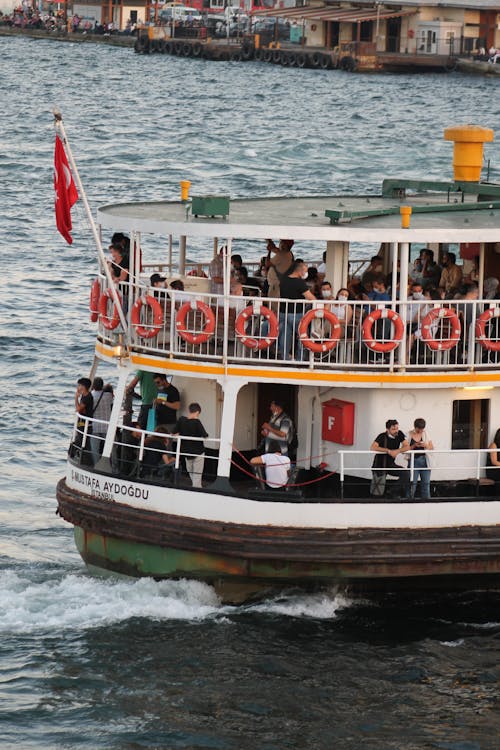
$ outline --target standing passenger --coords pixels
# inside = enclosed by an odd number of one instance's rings
[[[208,434],[206,431],[199,418],[201,411],[201,407],[198,403],[194,402],[188,406],[188,417],[182,416],[176,424],[174,434],[181,437],[180,453],[185,455],[186,466],[192,482],[192,486],[198,488],[202,488],[202,479],[204,464],[205,450],[203,440],[191,440],[188,438],[207,438]]]
[[[153,403],[157,395],[157,388],[154,380],[155,376],[152,372],[139,370],[130,383],[127,389],[128,394],[132,394],[136,385],[139,383],[141,396],[141,405],[138,417],[138,422],[142,430],[146,430],[149,410],[153,407]]]
[[[419,453],[414,455],[414,469],[411,495],[414,499],[416,493],[417,483],[420,475],[421,486],[420,491],[421,499],[430,499],[430,478],[431,472],[429,466],[429,459],[427,454]],[[410,446],[410,450],[433,450],[434,447],[432,442],[425,431],[426,423],[423,418],[417,418],[414,422],[414,428],[409,432]]]
[[[95,377],[92,385],[93,407],[93,420],[100,420],[92,423],[92,435],[90,439],[90,444],[94,466],[99,459],[102,452],[113,403],[113,391],[105,390],[102,377]]]

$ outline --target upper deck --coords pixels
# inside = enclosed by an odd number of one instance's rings
[[[428,381],[452,384],[496,382],[500,353],[500,306],[482,293],[486,276],[500,277],[500,186],[489,183],[392,179],[384,181],[380,195],[305,196],[229,200],[223,196],[200,196],[180,201],[140,202],[101,206],[97,215],[102,229],[129,233],[131,241],[130,280],[121,286],[128,296],[127,317],[127,344],[137,363],[147,367],[144,355],[168,357],[169,365],[189,371],[193,360],[221,365],[210,371],[213,375],[244,372],[246,377],[284,378],[289,382],[319,381],[339,372],[347,384],[357,382],[353,374],[364,370],[366,383],[408,381],[408,371],[433,373]],[[264,243],[268,237],[294,239],[296,255],[302,255],[304,248],[325,260],[325,280],[330,281],[334,293],[352,283],[359,246],[370,245],[369,255],[380,255],[391,292],[382,304],[363,295],[349,301],[347,313],[334,302],[281,299],[251,287],[246,297],[234,297],[231,281],[231,254],[257,247],[253,261],[266,250]],[[398,280],[411,276],[412,260],[422,247],[431,248],[437,261],[450,249],[459,252],[470,243],[477,248],[473,272],[479,289],[475,298],[448,295],[418,302],[408,298],[408,287]],[[207,271],[210,259],[218,254],[224,246],[223,289],[215,291],[209,279],[187,279],[187,256],[201,258]],[[187,282],[185,291],[159,291],[149,286],[149,276],[154,270],[167,275],[169,281],[179,276]],[[100,320],[100,356],[107,356],[118,338]],[[148,259],[149,235],[160,236],[159,246],[168,249],[161,261],[153,265]],[[161,308],[161,324],[155,327],[151,308],[144,304],[146,294],[154,297]],[[150,335],[141,335],[130,314],[139,299],[141,329]],[[200,209],[200,200],[213,205],[226,215],[213,215]],[[299,323],[311,309],[315,316],[301,332]],[[207,325],[210,335],[194,342],[193,336]],[[340,327],[332,331],[330,312],[340,319]],[[410,221],[405,224],[401,211],[411,209]],[[366,324],[374,312],[376,320]],[[102,276],[102,289],[108,281]]]
[[[500,187],[485,184],[470,186],[459,183],[433,183],[443,187],[439,192],[411,192],[405,188],[397,189],[402,181],[391,181],[386,192],[380,195],[354,196],[350,195],[238,199],[230,201],[229,212],[226,217],[193,216],[190,201],[127,203],[104,206],[98,210],[98,221],[107,229],[197,237],[217,237],[251,239],[264,239],[271,236],[285,237],[297,240],[329,241],[446,243],[453,242],[498,242],[500,235]],[[412,207],[410,227],[404,230],[401,225],[400,209],[403,205]],[[326,212],[336,212],[341,215],[336,223]]]

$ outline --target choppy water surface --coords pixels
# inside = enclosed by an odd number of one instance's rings
[[[95,257],[81,206],[75,213],[75,244],[69,248],[54,230],[51,172],[53,141],[51,107],[59,105],[92,207],[115,200],[177,198],[179,179],[190,179],[196,192],[222,192],[238,196],[374,190],[385,175],[449,177],[452,146],[441,141],[444,126],[470,121],[500,130],[499,81],[452,75],[402,76],[357,76],[334,71],[285,70],[270,65],[221,63],[157,56],[138,56],[126,49],[0,38],[1,144],[0,241],[2,258],[0,336],[3,382],[0,530],[0,748],[197,748],[269,750],[324,748],[376,750],[497,750],[500,744],[498,643],[500,632],[499,594],[484,591],[413,599],[391,596],[378,601],[356,601],[345,591],[318,595],[286,592],[260,604],[237,608],[221,606],[211,588],[194,582],[102,581],[88,575],[75,551],[70,528],[55,515],[55,483],[63,473],[75,378],[88,371],[93,347],[87,304]]]

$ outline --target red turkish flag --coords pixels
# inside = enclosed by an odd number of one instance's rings
[[[56,135],[54,159],[54,178],[55,200],[55,212],[57,229],[66,240],[68,244],[72,244],[73,240],[70,233],[72,229],[71,208],[78,199],[78,194],[73,179],[65,151],[64,146],[60,137]]]

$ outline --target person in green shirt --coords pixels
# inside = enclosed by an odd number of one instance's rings
[[[140,388],[141,404],[139,415],[137,420],[141,429],[145,430],[147,428],[148,414],[157,396],[158,390],[154,380],[155,375],[153,372],[138,370],[128,386],[127,391],[131,394],[138,383]]]

